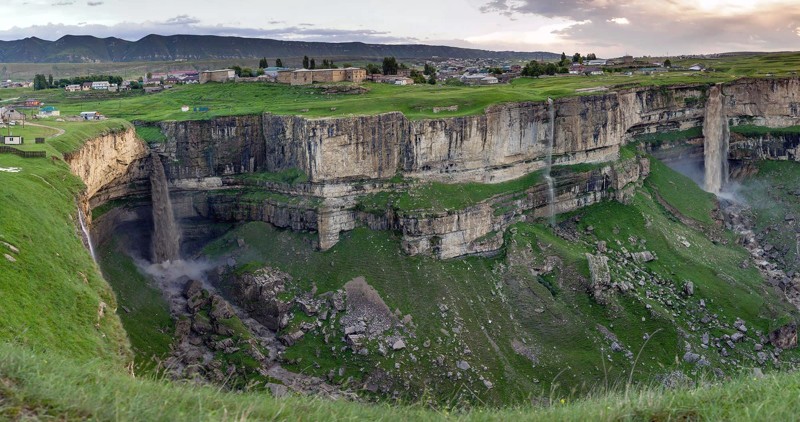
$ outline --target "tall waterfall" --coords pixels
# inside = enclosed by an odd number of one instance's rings
[[[84,213],[82,209],[78,206],[78,218],[84,240],[93,260],[97,263],[97,258],[92,239],[89,231],[87,227]]]
[[[546,165],[544,175],[548,188],[548,203],[547,214],[551,228],[555,226],[555,192],[554,181],[551,176],[552,160],[553,147],[555,134],[555,112],[554,101],[550,98],[548,98],[549,126],[547,139],[546,158]]]
[[[718,195],[727,183],[729,171],[728,164],[728,155],[730,132],[724,104],[724,97],[721,85],[714,85],[709,91],[709,96],[706,104],[703,131],[704,139],[705,179],[705,190]]]
[[[174,215],[163,165],[158,154],[154,152],[150,155],[153,169],[150,178],[151,183],[154,230],[152,240],[152,258],[154,263],[174,261],[180,258],[180,235]]]

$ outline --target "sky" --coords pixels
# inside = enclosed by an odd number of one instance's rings
[[[64,35],[89,35],[136,40],[146,35],[199,34],[332,42],[359,41],[370,43],[419,43],[499,50],[596,53],[599,57],[617,57],[625,54],[654,56],[727,52],[800,50],[800,0],[412,0],[396,1],[374,0],[348,1],[323,0],[259,1],[226,0],[219,2],[192,0],[139,0],[135,2],[116,0],[6,0],[0,3],[0,40],[12,40],[34,36],[52,41]]]

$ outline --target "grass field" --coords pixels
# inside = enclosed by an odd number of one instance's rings
[[[543,101],[550,97],[555,98],[580,94],[575,89],[603,86],[610,87],[622,84],[626,86],[656,86],[684,83],[712,83],[732,80],[737,76],[723,73],[709,74],[676,72],[667,74],[626,76],[619,74],[591,77],[580,76],[564,77],[523,78],[504,85],[469,87],[464,86],[426,85],[400,86],[366,83],[369,92],[362,94],[326,94],[324,89],[317,86],[309,87],[264,83],[235,83],[180,86],[161,93],[146,95],[138,91],[127,93],[66,93],[61,90],[29,91],[15,91],[14,96],[33,97],[58,107],[64,115],[75,115],[82,111],[99,111],[107,116],[122,118],[130,121],[195,120],[227,115],[259,114],[265,112],[316,117],[359,115],[398,111],[413,119],[480,114],[491,104],[531,101]],[[182,105],[209,108],[208,112],[181,112]],[[457,105],[458,111],[433,113],[433,107],[447,107]]]

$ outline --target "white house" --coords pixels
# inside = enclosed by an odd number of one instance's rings
[[[19,136],[4,136],[3,139],[3,144],[8,145],[19,145],[23,144],[23,137]]]
[[[70,84],[72,85],[68,85],[65,87],[65,91],[70,92],[76,92],[81,91],[81,85],[79,84]]]
[[[701,65],[699,64],[695,64],[688,68],[688,70],[693,71],[703,71],[704,69],[705,68]]]
[[[52,106],[46,106],[41,108],[38,114],[39,117],[55,117],[60,116],[60,111],[54,107]]]
[[[603,59],[597,59],[593,60],[589,60],[588,62],[585,62],[586,65],[591,66],[604,66],[607,64],[607,60]]]
[[[480,84],[486,85],[490,85],[499,83],[499,79],[493,76],[488,76],[481,79],[480,80]]]
[[[111,84],[107,81],[94,81],[96,82],[92,82],[91,87],[92,90],[108,90]]]
[[[81,112],[80,115],[84,120],[94,120],[98,119],[98,112],[94,111],[90,111],[86,112]]]

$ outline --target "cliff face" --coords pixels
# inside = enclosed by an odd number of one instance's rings
[[[554,101],[555,119],[551,123],[545,102],[495,105],[479,116],[410,121],[399,113],[355,117],[316,119],[273,115],[224,117],[208,121],[164,122],[161,127],[168,140],[162,152],[172,158],[167,170],[171,179],[214,177],[257,171],[275,172],[291,168],[302,169],[314,183],[322,183],[389,178],[400,172],[407,176],[450,182],[473,181],[491,183],[512,179],[543,167],[549,127],[554,125],[553,155],[556,163],[565,164],[609,161],[617,157],[618,149],[635,135],[702,126],[710,86],[701,84],[669,87],[633,88],[599,95],[564,98]],[[798,78],[774,80],[740,80],[724,86],[727,113],[732,120],[752,122],[777,127],[800,123]]]
[[[469,182],[495,183],[512,179],[543,168],[549,135],[553,131],[553,164],[599,163],[617,161],[620,148],[636,135],[701,127],[704,123],[711,93],[715,92],[725,112],[719,119],[738,124],[755,124],[779,127],[800,124],[800,84],[797,78],[775,80],[745,79],[714,88],[707,84],[623,89],[598,95],[563,98],[554,101],[552,119],[546,102],[495,105],[479,116],[410,121],[400,113],[338,118],[310,119],[294,116],[261,115],[224,117],[206,121],[162,122],[160,126],[168,141],[153,148],[160,154],[174,193],[206,192],[192,207],[192,212],[228,221],[263,220],[281,227],[318,231],[323,250],[337,243],[339,233],[360,224],[402,231],[408,253],[429,253],[442,257],[497,250],[498,233],[520,215],[495,218],[491,202],[449,215],[419,219],[414,216],[364,216],[353,210],[357,198],[399,173],[406,177],[454,183]],[[129,132],[90,142],[70,160],[73,170],[87,182],[87,194],[93,205],[134,192],[146,193],[146,148]],[[558,193],[555,206],[560,213],[610,196],[606,189],[613,186],[617,199],[625,200],[635,182],[648,173],[644,164],[624,164],[590,175],[557,177]],[[229,176],[258,172],[276,172],[298,168],[307,174],[310,182],[290,187],[280,183],[266,182],[258,186]],[[239,189],[245,187],[302,198],[301,205],[270,197],[262,200],[244,200],[212,190]],[[528,199],[508,206],[536,216],[546,199],[541,187],[528,191]],[[761,148],[751,140],[744,146],[732,146],[735,155]],[[789,145],[772,155],[793,156],[796,145]]]
[[[89,140],[77,151],[65,154],[64,158],[73,173],[81,178],[86,186],[84,197],[87,218],[91,218],[90,208],[106,201],[134,193],[143,182],[145,192],[149,182],[147,165],[148,149],[146,145],[138,139],[133,128],[125,131],[109,133]]]

